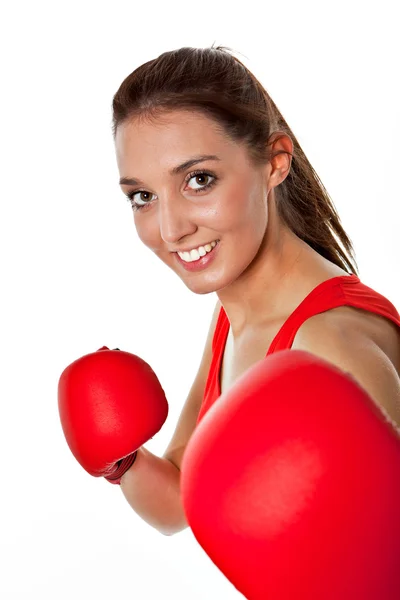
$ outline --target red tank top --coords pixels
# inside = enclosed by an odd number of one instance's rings
[[[325,281],[312,290],[298,306],[285,322],[273,340],[267,352],[266,356],[278,351],[291,348],[295,336],[299,328],[309,317],[340,306],[350,306],[376,313],[391,320],[400,328],[400,316],[393,304],[383,296],[362,283],[356,275],[333,277]],[[197,425],[204,415],[221,394],[220,389],[220,373],[223,354],[230,325],[228,318],[222,306],[217,321],[212,344],[212,359],[205,389],[203,400],[197,420]]]

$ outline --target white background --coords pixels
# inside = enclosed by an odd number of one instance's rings
[[[0,528],[1,569],[0,596],[4,599],[56,598],[77,600],[114,598],[231,599],[242,597],[211,562],[188,529],[172,537],[162,536],[133,513],[118,487],[89,476],[71,456],[61,430],[57,406],[57,379],[71,361],[104,345],[128,350],[145,358],[156,371],[169,399],[170,414],[163,428],[145,447],[161,456],[170,439],[199,362],[216,296],[196,296],[137,240],[130,208],[119,188],[111,129],[111,101],[122,80],[135,68],[163,52],[183,46],[205,47],[215,43],[231,47],[263,83],[287,120],[332,197],[356,250],[361,280],[400,306],[398,210],[399,117],[398,64],[398,26],[395,2],[248,1],[238,4],[212,1],[162,3],[113,1],[11,2],[0,13],[1,90],[0,133],[1,171],[0,181],[1,307],[0,439],[2,460]]]

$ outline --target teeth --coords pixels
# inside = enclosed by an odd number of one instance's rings
[[[215,241],[210,243],[192,250],[189,253],[188,251],[182,252],[178,252],[179,257],[186,262],[191,262],[195,261],[204,256],[208,253],[215,247],[217,242]]]

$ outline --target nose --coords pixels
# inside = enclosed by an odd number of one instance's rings
[[[190,217],[190,213],[187,200],[178,194],[171,194],[160,199],[158,206],[160,235],[165,243],[174,244],[183,238],[195,232],[197,228],[196,224]]]

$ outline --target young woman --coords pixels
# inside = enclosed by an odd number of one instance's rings
[[[138,236],[147,247],[182,279],[185,285],[196,294],[216,293],[218,298],[199,369],[170,442],[162,458],[140,446],[134,460],[122,461],[118,481],[130,505],[144,520],[168,536],[187,527],[180,494],[180,470],[184,451],[198,423],[221,394],[232,387],[242,374],[263,357],[287,348],[307,350],[351,374],[397,428],[400,424],[400,317],[394,306],[381,295],[363,284],[359,279],[350,240],[327,193],[286,122],[262,85],[237,58],[224,48],[185,48],[168,52],[134,70],[121,85],[113,99],[113,129],[121,187],[131,203]]]

